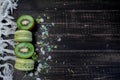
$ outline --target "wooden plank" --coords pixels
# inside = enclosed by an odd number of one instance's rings
[[[48,74],[40,74],[40,78],[41,77],[45,80],[118,80],[120,79],[119,75],[120,71],[120,40],[120,27],[119,29],[120,23],[120,10],[119,6],[120,0],[115,0],[117,1],[111,0],[60,0],[20,0],[18,8],[14,13],[15,21],[20,15],[25,14],[29,14],[36,18],[37,16],[45,14],[50,16],[52,20],[42,24],[51,24],[52,21],[55,25],[55,27],[49,29],[50,33],[50,37],[53,38],[53,43],[59,46],[58,47],[58,48],[53,50],[50,54],[52,57],[51,61],[49,61],[49,63],[51,67]],[[22,72],[15,70],[14,76],[14,80],[32,80],[32,78],[27,77],[23,79],[21,78],[24,76],[24,72]],[[39,27],[36,31],[39,36],[35,38],[35,41],[39,41],[40,37]],[[54,40],[57,36],[61,36],[61,41],[59,42],[55,40]],[[37,28],[40,25],[36,25]],[[36,44],[35,42],[34,45]],[[37,47],[39,46],[34,46]]]

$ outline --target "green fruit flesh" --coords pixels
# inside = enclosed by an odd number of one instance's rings
[[[25,42],[21,43],[19,43],[15,48],[15,53],[17,57],[22,58],[28,58],[32,57],[32,56],[34,52],[34,47],[31,43]]]
[[[19,17],[17,21],[17,25],[18,29],[25,30],[31,30],[34,26],[34,20],[32,16],[28,15],[23,15]]]
[[[14,40],[18,42],[31,42],[32,40],[32,33],[30,31],[24,30],[19,30],[15,32],[14,36]]]

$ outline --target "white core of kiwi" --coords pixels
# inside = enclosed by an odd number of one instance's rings
[[[24,19],[26,20],[24,20],[20,23],[23,23],[21,24],[25,26],[29,24],[30,22],[31,21]]]
[[[28,48],[24,47],[20,49],[20,52],[26,53],[30,50]]]

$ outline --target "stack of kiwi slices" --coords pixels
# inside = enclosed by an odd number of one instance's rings
[[[17,21],[17,25],[18,29],[15,33],[14,35],[14,39],[17,43],[18,41],[18,43],[15,47],[14,51],[17,58],[16,62],[15,63],[15,68],[22,71],[29,71],[34,69],[34,60],[31,58],[34,54],[34,47],[32,43],[29,42],[32,42],[32,32],[29,30],[32,30],[34,26],[35,23],[33,17],[29,15],[23,15],[19,17]]]

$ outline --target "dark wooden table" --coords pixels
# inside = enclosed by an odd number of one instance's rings
[[[51,21],[55,23],[55,28],[54,26],[51,30],[50,28],[50,33],[53,37],[54,38],[59,35],[61,36],[61,40],[60,42],[54,41],[55,44],[58,45],[58,48],[54,50],[51,54],[52,58],[52,60],[49,65],[51,66],[51,69],[50,69],[48,74],[40,75],[44,80],[120,80],[120,22],[120,0],[19,0],[18,5],[18,9],[14,11],[13,17],[14,16],[16,20],[20,15],[25,14],[29,14],[33,16],[35,18],[41,14],[46,14],[50,16],[52,18]],[[31,80],[31,78],[27,77],[23,79],[21,78],[24,76],[24,72],[21,72],[16,70],[14,74],[14,80]]]

